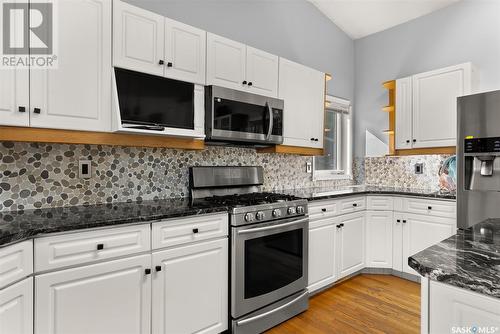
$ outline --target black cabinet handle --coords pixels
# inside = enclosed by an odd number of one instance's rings
[[[162,270],[162,266],[159,265],[155,266],[155,268],[156,272],[160,272]]]
[[[104,245],[102,244],[97,244],[97,250],[103,250],[104,249]]]
[[[150,268],[146,268],[145,271],[145,275],[147,275],[151,274],[151,269]]]
[[[172,67],[173,65],[173,63],[172,62],[168,62],[167,65],[167,67]]]
[[[406,140],[406,143],[410,143],[410,140]]]
[[[402,220],[403,224],[404,223],[408,222],[406,220]]]
[[[199,232],[199,229],[197,228],[193,228],[192,232],[196,234],[197,233]]]
[[[36,114],[40,114],[41,113],[41,109],[39,108],[34,108],[34,111],[32,111]]]
[[[26,112],[26,107],[22,106],[19,106],[18,111],[21,112]]]
[[[159,65],[164,65],[164,60],[159,60],[158,64],[159,62]]]
[[[402,221],[399,219],[397,219],[397,223],[400,223]]]
[[[245,80],[241,83],[244,85],[248,84],[247,83],[247,81]]]
[[[317,138],[315,138],[314,141],[318,142],[320,140]]]
[[[432,210],[432,206],[428,206],[428,210]]]
[[[316,139],[314,138],[310,138],[311,141],[314,141]]]
[[[326,212],[328,210],[326,208],[322,208],[321,210],[322,212]]]
[[[413,139],[414,144],[417,140],[415,139]]]
[[[344,227],[344,223],[341,223],[340,226],[341,228]]]
[[[341,225],[339,224],[340,225],[336,225],[337,228],[341,228]]]
[[[353,203],[353,207],[357,207],[359,205],[357,203]]]
[[[252,82],[248,82],[248,86],[252,86]]]

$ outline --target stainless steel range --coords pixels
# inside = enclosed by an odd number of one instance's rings
[[[193,201],[228,206],[230,215],[230,240],[231,244],[230,265],[230,317],[233,333],[259,333],[280,323],[308,309],[307,274],[308,268],[308,212],[306,200],[287,195],[261,192],[260,187],[263,183],[263,167],[191,167],[190,172],[190,183],[191,197]]]

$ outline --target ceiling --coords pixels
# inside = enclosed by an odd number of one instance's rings
[[[356,39],[381,31],[430,13],[459,1],[461,0],[307,0],[312,3],[342,30],[348,34],[351,38]]]

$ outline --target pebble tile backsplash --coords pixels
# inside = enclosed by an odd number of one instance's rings
[[[292,155],[272,154],[259,154],[252,148],[210,146],[202,151],[192,151],[172,149],[117,147],[94,145],[43,144],[35,143],[0,142],[0,211],[4,211],[75,205],[184,197],[188,197],[188,166],[234,165],[263,166],[265,179],[264,190],[274,190],[310,187],[326,187],[352,184],[352,180],[328,181],[311,181],[311,175],[305,172],[305,165],[311,158]],[[80,159],[92,159],[92,179],[81,179],[78,175],[78,163]]]

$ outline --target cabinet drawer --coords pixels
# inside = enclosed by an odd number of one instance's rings
[[[25,241],[23,242],[6,247],[0,249],[0,289],[7,285],[25,277],[33,273],[33,245],[32,241]]]
[[[339,206],[340,206],[339,213],[342,214],[356,212],[360,211],[365,210],[365,197],[351,197],[353,198],[349,198],[341,200]]]
[[[127,227],[76,233],[43,238],[35,239],[35,272],[42,271],[73,265],[78,265],[105,259],[147,251],[151,249],[150,234],[150,224],[142,224],[144,225],[131,226]]]
[[[228,213],[223,214],[207,215],[185,218],[173,219],[162,222],[156,223],[152,225],[152,245],[153,249],[157,249],[182,244],[219,237],[223,237],[228,235]]]
[[[334,216],[339,214],[339,201],[326,200],[328,201],[322,201],[314,202],[310,203],[308,209],[309,213],[309,217],[311,222],[315,220],[324,218]]]
[[[384,196],[368,196],[366,199],[366,204],[367,210],[384,211],[392,211],[393,209],[393,199],[392,197]]]
[[[455,218],[456,216],[456,202],[452,201],[431,200],[427,199],[405,198],[403,202],[403,209],[405,212],[412,213],[428,215],[440,217]]]

